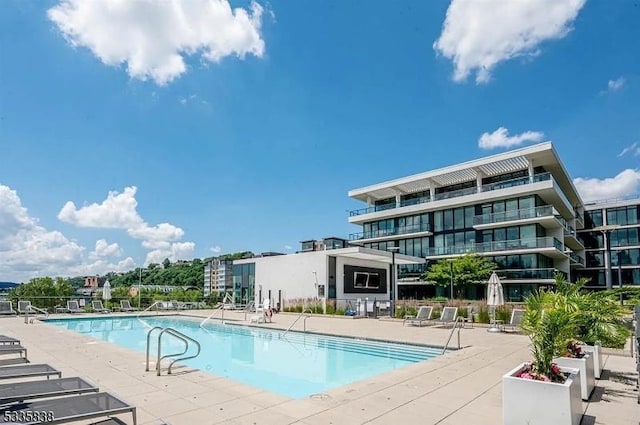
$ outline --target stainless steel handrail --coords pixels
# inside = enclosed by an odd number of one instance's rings
[[[207,317],[203,320],[201,322],[199,326],[202,327],[208,320],[212,319],[215,313],[219,310],[223,311],[222,312],[222,316],[221,318],[223,325],[224,323],[224,308],[225,304],[223,304],[218,307]]]
[[[287,334],[291,329],[305,313],[314,313],[308,308],[303,310],[290,326],[287,328],[283,334],[283,336]],[[304,323],[304,330],[306,333],[306,318],[312,317],[307,314]]]
[[[141,314],[146,312],[152,308],[153,307],[158,305],[162,301],[155,301],[155,302],[145,309],[137,314],[136,317],[140,317]]]
[[[458,328],[457,341],[459,350],[461,348],[460,341],[460,331],[462,327],[458,325],[461,323],[461,316],[457,316],[455,320],[447,341],[445,345],[441,354],[445,354],[454,332],[457,326]]]
[[[165,328],[160,333],[158,337],[158,354],[156,368],[157,372],[157,376],[161,376],[161,363],[163,359],[173,357],[181,356],[187,353],[189,349],[189,341],[190,341],[196,344],[197,350],[195,354],[188,356],[174,359],[168,366],[168,374],[171,374],[171,369],[174,363],[178,361],[191,359],[197,357],[201,351],[200,343],[196,340],[172,328]],[[184,352],[165,355],[166,356],[161,356],[161,338],[165,333],[169,334],[179,339],[185,343],[185,347]]]
[[[44,315],[46,320],[47,317],[48,319],[49,314],[47,310],[41,309],[31,305],[29,305],[28,309],[24,311],[24,323],[26,324],[33,323],[33,321],[37,315],[39,313]],[[34,316],[30,321],[29,319],[29,315],[34,312]]]
[[[150,339],[151,333],[155,330],[162,330],[163,328],[159,326],[156,326],[152,328],[147,332],[146,343],[146,367],[145,371],[149,372],[149,357]]]
[[[244,319],[246,322],[247,318],[247,313],[252,311],[252,309],[255,309],[255,302],[253,301],[251,301],[245,306],[244,311]]]

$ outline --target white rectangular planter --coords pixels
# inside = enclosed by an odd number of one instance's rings
[[[523,369],[524,363],[517,367],[503,376],[503,425],[579,425],[582,418],[582,410],[579,373],[578,369],[573,369],[561,367],[562,371],[570,374],[567,380],[562,384],[518,378],[514,376]]]
[[[582,400],[588,401],[589,397],[595,386],[594,365],[593,357],[589,354],[587,354],[582,358],[557,357],[553,361],[562,367],[579,369],[580,373],[579,376]]]
[[[601,373],[603,369],[603,357],[601,351],[601,343],[597,343],[594,345],[582,345],[580,346],[584,352],[591,354],[594,360],[594,374],[595,378],[600,379],[601,377]]]

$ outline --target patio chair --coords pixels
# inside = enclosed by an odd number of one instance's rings
[[[81,421],[95,418],[104,417],[125,413],[132,413],[133,425],[137,425],[136,407],[109,393],[103,392],[84,394],[71,397],[64,397],[18,403],[3,407],[0,423],[15,423],[17,418],[22,418],[26,415],[33,415],[33,412],[43,412],[54,419],[48,421],[39,419],[28,423],[32,424],[41,423],[63,423]]]
[[[436,326],[447,326],[454,323],[456,319],[458,307],[444,307],[441,314],[441,318],[430,321]]]
[[[18,344],[3,344],[1,345],[0,346],[0,355],[9,354],[19,354],[21,358],[22,357],[26,358],[27,356],[27,349],[24,347]]]
[[[20,344],[20,340],[15,338],[4,335],[0,335],[0,344]]]
[[[176,300],[170,300],[168,303],[168,309],[173,310],[180,310],[184,309],[181,303],[180,303]]]
[[[410,315],[406,315],[403,321],[403,326],[406,324],[414,326],[421,326],[428,323],[431,319],[433,308],[432,306],[420,306],[417,313],[415,316]]]
[[[34,312],[31,307],[31,301],[27,300],[19,300],[18,303],[17,308],[18,314],[28,314]]]
[[[84,313],[84,310],[80,308],[77,300],[69,300],[71,301],[67,301],[67,312],[72,313]]]
[[[120,303],[120,310],[125,312],[129,312],[138,311],[138,309],[136,308],[132,307],[129,300],[121,300]]]
[[[81,394],[91,392],[99,392],[98,386],[87,380],[79,377],[71,377],[69,378],[51,379],[34,381],[18,382],[4,384],[0,384],[0,404],[4,404],[33,399],[42,398],[54,397],[73,394]]]
[[[57,375],[59,379],[62,375],[62,372],[47,364],[23,364],[25,365],[8,366],[0,367],[0,379],[12,379],[30,377],[48,376],[46,377]]]
[[[506,324],[505,327],[510,327],[510,330],[515,332],[516,331],[520,328],[523,316],[524,316],[525,310],[523,309],[513,309],[512,311],[511,318],[509,324]]]
[[[0,301],[0,315],[17,315],[17,312],[13,309],[11,301]]]
[[[92,300],[92,310],[96,313],[111,313],[111,310],[103,306],[102,301],[98,300],[94,300],[93,302]]]

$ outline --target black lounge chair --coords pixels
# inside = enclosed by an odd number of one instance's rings
[[[0,315],[17,315],[17,313],[13,308],[11,301],[0,301]]]
[[[78,377],[70,377],[68,378],[53,379],[34,381],[17,382],[6,384],[0,384],[0,404],[4,404],[33,399],[42,398],[54,397],[73,394],[80,394],[99,391],[98,387],[85,379]]]
[[[0,379],[10,379],[30,377],[49,376],[57,375],[60,378],[63,374],[58,370],[47,364],[25,364],[21,365],[0,367]]]
[[[20,403],[0,407],[0,423],[14,423],[18,421],[24,425],[38,424],[45,423],[49,425],[79,421],[131,412],[134,425],[137,425],[136,408],[128,403],[109,393],[101,392],[92,394],[86,394],[69,397],[56,398]],[[34,418],[30,421],[22,421],[26,418],[33,417],[35,412],[39,412],[39,418]],[[48,416],[42,421],[42,413]]]
[[[97,313],[111,313],[111,310],[103,306],[102,301],[98,301],[100,300],[96,301],[92,301],[92,310]]]
[[[67,301],[67,311],[70,313],[84,313],[84,310],[79,307],[78,301],[74,300],[69,300],[71,301]]]
[[[131,312],[136,311],[139,309],[132,307],[129,300],[121,300],[120,303],[120,310],[124,312]]]
[[[15,338],[4,335],[0,335],[0,344],[20,344],[20,340]]]
[[[0,347],[0,355],[7,354],[19,354],[21,358],[22,357],[27,357],[27,349],[24,347],[18,344],[1,344]]]

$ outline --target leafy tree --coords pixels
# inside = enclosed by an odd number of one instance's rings
[[[159,264],[155,263],[151,263],[148,265],[148,269],[151,270],[152,270],[159,266]]]
[[[30,281],[15,288],[10,291],[8,297],[12,300],[30,300],[34,306],[41,308],[52,308],[58,305],[62,305],[73,294],[73,288],[68,280],[60,277],[54,278],[48,277],[32,278]]]
[[[456,288],[464,288],[479,284],[485,284],[492,272],[497,267],[494,263],[476,254],[471,253],[452,259],[441,260],[430,266],[428,270],[421,278],[432,284],[448,287],[451,282],[452,268],[453,270],[453,283]]]
[[[165,269],[169,269],[167,268],[171,267],[171,263],[169,259],[170,258],[165,258],[165,259],[162,264]]]

